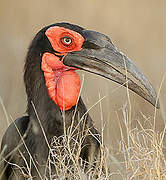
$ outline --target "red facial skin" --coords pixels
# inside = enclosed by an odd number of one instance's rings
[[[43,54],[41,67],[44,72],[44,74],[46,85],[50,98],[58,105],[61,110],[68,110],[72,108],[77,102],[79,96],[81,83],[80,78],[75,71],[77,69],[63,65],[63,61],[60,61],[60,58],[53,54],[47,52]],[[81,50],[82,45],[84,41],[84,38],[78,33],[74,31],[57,26],[53,26],[55,27],[50,27],[45,33],[49,40],[54,50],[58,52],[57,55],[67,55],[68,52],[79,51]],[[71,39],[71,43],[67,44],[63,41],[64,36],[65,37],[69,37]]]

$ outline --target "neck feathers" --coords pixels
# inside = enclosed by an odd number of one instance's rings
[[[27,112],[31,120],[31,118],[37,121],[36,111],[41,121],[45,131],[49,134],[58,135],[56,136],[63,134],[63,123],[62,112],[61,110],[53,100],[49,96],[47,88],[45,84],[45,80],[43,71],[41,70],[41,66],[42,58],[44,53],[47,52],[53,53],[53,50],[51,50],[51,46],[48,40],[44,35],[44,31],[40,31],[36,36],[32,42],[29,48],[29,50],[27,54],[24,72],[24,80],[26,89],[27,97]],[[81,97],[78,102],[75,119],[77,118],[78,120],[78,116],[82,117],[86,112],[86,108],[81,99]],[[73,106],[73,107],[65,112],[66,116],[65,119],[69,126],[72,119],[75,112],[75,106]],[[32,104],[32,102],[34,104],[34,108]],[[35,106],[35,111],[34,109]]]

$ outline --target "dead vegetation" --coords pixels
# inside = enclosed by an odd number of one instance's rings
[[[103,144],[103,137],[101,137],[102,140],[100,148],[101,148],[101,156],[100,160],[96,158],[96,162],[92,165],[83,162],[80,156],[83,141],[86,135],[90,134],[90,129],[86,130],[86,133],[74,133],[73,128],[74,127],[69,127],[65,132],[63,136],[59,137],[54,137],[50,146],[49,145],[50,150],[46,167],[47,167],[47,176],[50,179],[74,179],[78,180],[80,179],[84,180],[91,179],[125,179],[123,180],[142,179],[156,180],[158,179],[162,180],[166,179],[166,161],[164,152],[165,148],[164,144],[165,136],[166,126],[164,127],[162,132],[157,132],[155,129],[155,116],[154,119],[147,118],[143,113],[141,118],[144,118],[144,125],[138,120],[134,128],[132,125],[132,121],[129,107],[125,106],[122,109],[123,119],[119,120],[119,126],[121,134],[121,139],[119,143],[119,149],[113,151],[110,149],[109,151]],[[24,174],[24,177],[28,177],[29,179],[33,179],[30,173],[31,171],[30,167],[27,164],[27,167],[18,167],[15,165],[16,168],[22,169],[26,170],[26,174]],[[56,168],[56,173],[52,173],[52,168]],[[102,130],[101,136],[103,136],[104,126]],[[116,166],[113,171],[112,166]]]

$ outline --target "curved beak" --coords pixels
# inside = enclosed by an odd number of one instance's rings
[[[161,108],[155,91],[152,86],[148,80],[144,75],[128,57],[122,53],[118,51],[109,38],[103,34],[94,31],[84,30],[83,34],[85,41],[81,49],[83,50],[69,53],[64,57],[63,62],[65,65],[78,68],[89,72],[94,73],[116,82],[130,89],[143,98],[149,102],[157,108]]]

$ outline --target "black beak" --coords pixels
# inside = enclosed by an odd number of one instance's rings
[[[84,30],[83,33],[85,40],[81,51],[74,52],[70,53],[63,59],[63,63],[68,66],[75,67],[89,72],[94,73],[109,79],[127,87],[149,102],[157,108],[161,108],[155,91],[152,86],[148,80],[144,75],[129,58],[122,53],[118,51],[109,38],[103,34],[94,31]]]

